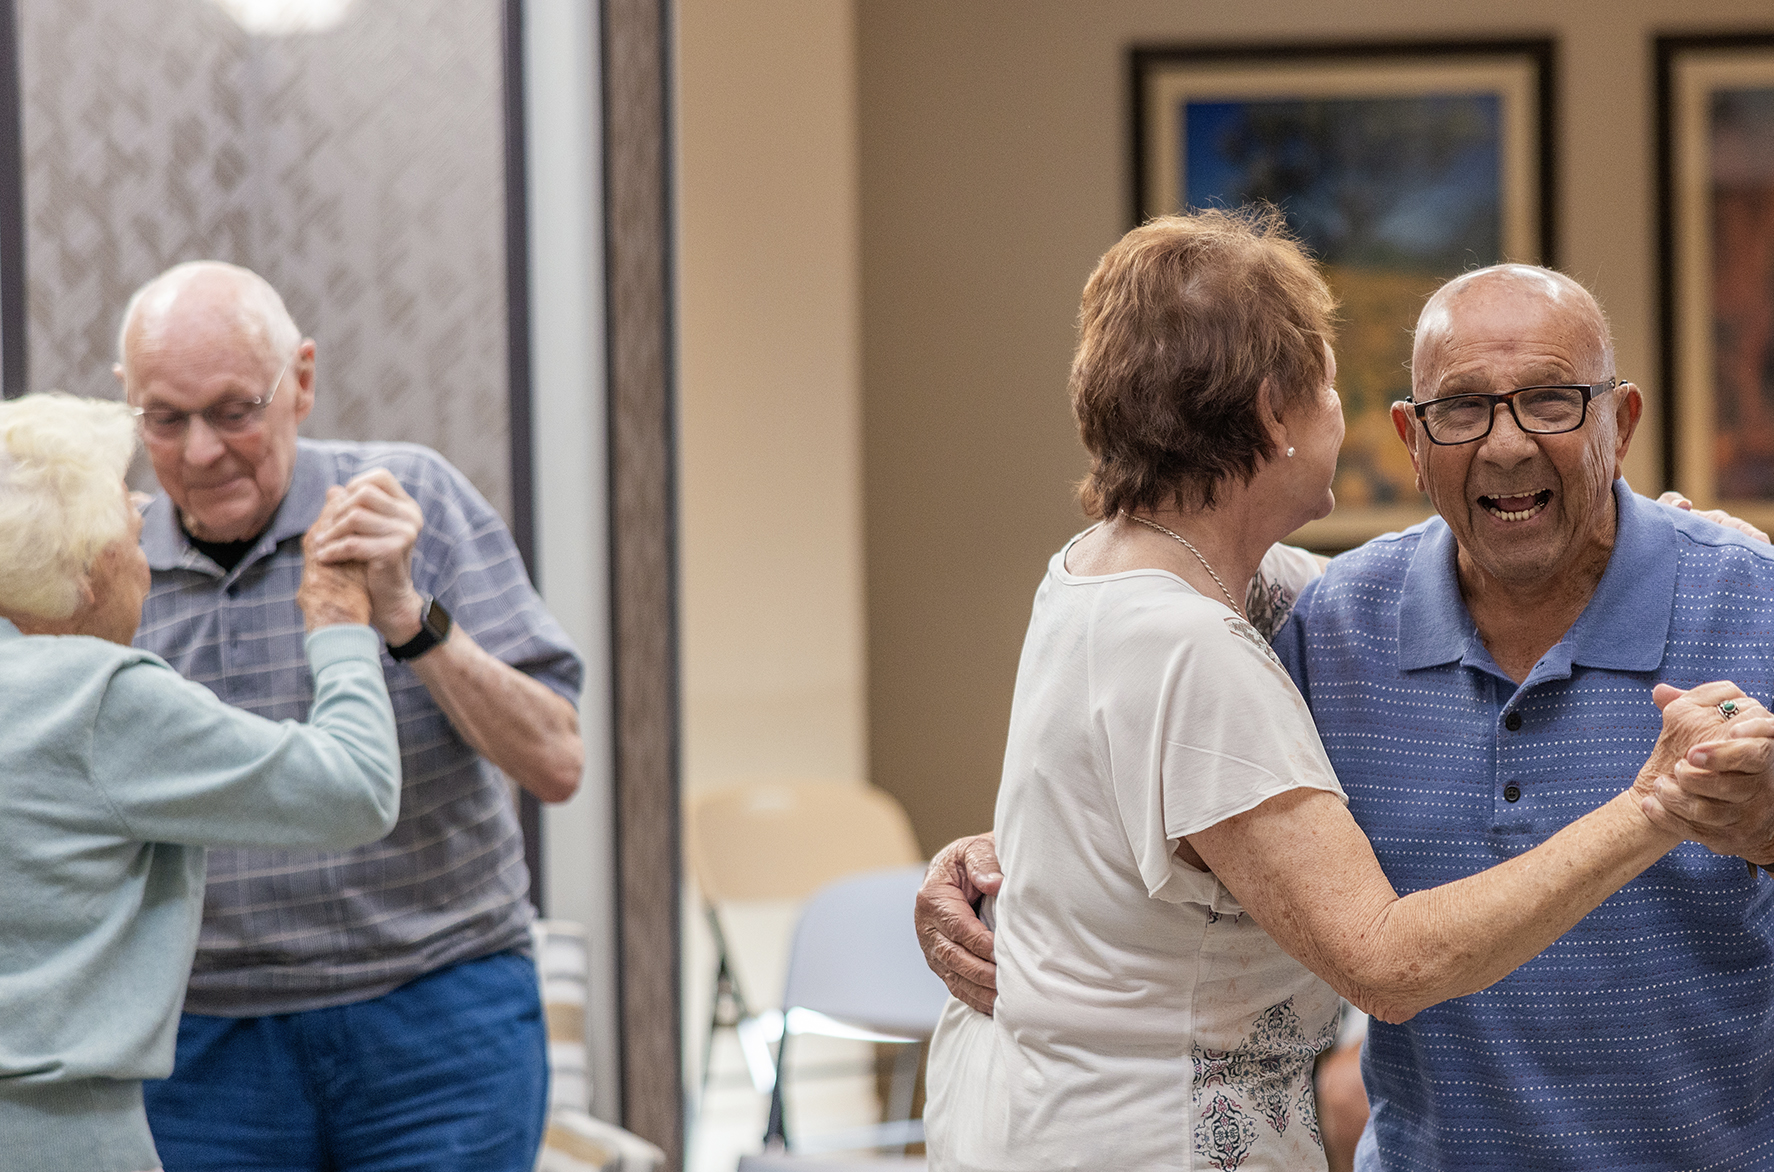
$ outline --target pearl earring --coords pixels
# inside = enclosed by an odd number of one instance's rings
[[[1286,456],[1291,459],[1295,454],[1295,448],[1291,446],[1286,449]]]

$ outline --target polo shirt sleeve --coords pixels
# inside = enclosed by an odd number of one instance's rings
[[[416,589],[440,599],[455,623],[494,657],[540,682],[576,706],[583,683],[583,664],[569,637],[545,607],[533,587],[505,522],[462,474],[437,454],[427,452],[425,460],[407,473],[405,487],[418,503],[426,521],[415,548],[413,575]]]
[[[120,664],[105,681],[92,725],[89,776],[129,837],[138,841],[188,844],[344,848],[378,839],[392,828],[399,807],[400,767],[393,715],[380,665],[378,637],[369,627],[352,625],[325,628],[308,635],[307,649],[316,684],[309,724],[270,721],[224,703],[205,687],[183,679],[163,661],[144,654]]]

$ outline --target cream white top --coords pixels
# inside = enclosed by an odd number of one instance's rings
[[[994,829],[1006,879],[994,910],[999,994],[995,1017],[983,1017],[951,998],[931,1048],[927,1121],[932,1168],[952,1172],[1082,1169],[1295,1169],[1324,1167],[1310,1077],[1314,1057],[1334,1038],[1338,999],[1334,991],[1277,947],[1216,878],[1175,858],[1177,841],[1295,787],[1342,793],[1303,701],[1261,634],[1223,605],[1160,569],[1081,578],[1064,569],[1069,544],[1051,562],[1036,599],[1019,669]],[[1262,570],[1290,596],[1317,568],[1297,551],[1277,550]]]

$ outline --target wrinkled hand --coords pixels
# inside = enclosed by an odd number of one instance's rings
[[[418,506],[387,469],[372,469],[353,478],[343,488],[338,509],[330,518],[325,512],[310,530],[319,560],[330,565],[351,562],[363,563],[371,605],[371,621],[391,648],[409,642],[420,632],[423,603],[411,580],[412,551],[425,522]]]
[[[1691,501],[1682,494],[1673,490],[1664,493],[1658,498],[1658,502],[1681,509],[1694,512],[1699,516],[1743,533],[1753,539],[1766,543],[1770,541],[1769,534],[1752,524],[1720,509],[1695,510]]]
[[[995,850],[995,837],[989,833],[957,840],[942,849],[931,862],[915,903],[915,928],[928,965],[947,985],[953,995],[982,1014],[991,1015],[997,993],[992,933],[979,918],[972,904],[983,895],[997,895],[1003,880]]]
[[[335,486],[328,489],[325,505],[319,517],[303,538],[302,545],[304,556],[303,573],[296,600],[304,615],[306,629],[310,631],[329,625],[369,622],[371,610],[365,567],[360,563],[327,564],[317,556],[318,543],[317,532],[335,520],[345,497],[345,489]]]
[[[1664,732],[1634,787],[1642,794],[1641,806],[1653,824],[1697,841],[1719,854],[1740,856],[1758,864],[1774,863],[1774,718],[1757,702],[1744,696],[1734,685],[1725,682],[1704,684],[1686,692],[1659,684],[1653,696],[1664,712]],[[1726,721],[1717,710],[1718,703],[1734,699],[1738,713]]]

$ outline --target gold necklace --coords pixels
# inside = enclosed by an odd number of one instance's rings
[[[1122,513],[1129,519],[1169,536],[1179,542],[1193,554],[1219,587],[1234,611],[1241,618],[1245,617],[1243,609],[1234,599],[1231,593],[1206,559],[1194,545],[1181,535],[1157,523],[1130,513]]]

